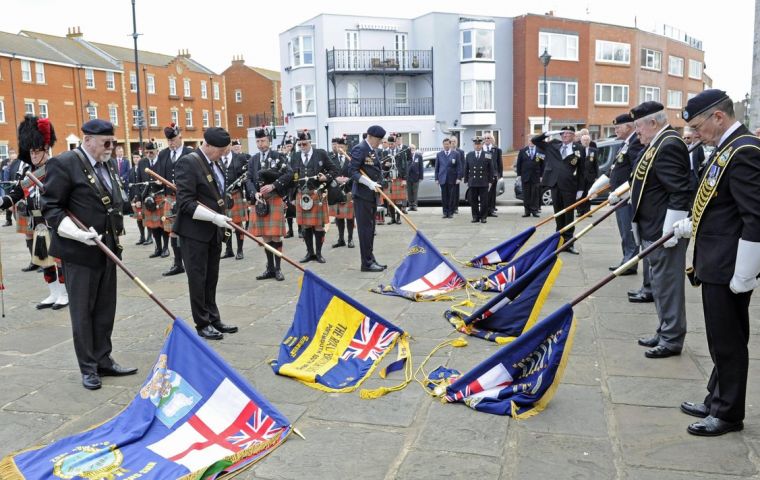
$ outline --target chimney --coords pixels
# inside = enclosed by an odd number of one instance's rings
[[[553,17],[554,15],[554,11],[552,10],[549,11],[544,14],[547,16],[549,16]]]
[[[232,61],[232,65],[242,65],[244,64],[244,60],[242,55],[234,55]]]
[[[67,38],[79,38],[83,36],[81,32],[81,30],[79,26],[75,26],[77,27],[69,27],[67,30]]]
[[[184,58],[191,58],[191,56],[188,49],[180,49],[178,53],[178,56]]]

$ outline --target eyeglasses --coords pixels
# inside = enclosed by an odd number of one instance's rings
[[[694,130],[699,130],[713,115],[717,112],[715,111],[714,111],[701,122],[697,125],[690,125],[690,129],[691,128]]]
[[[302,142],[298,142],[298,146],[303,147],[305,147],[309,145],[309,142],[305,142],[306,141]]]

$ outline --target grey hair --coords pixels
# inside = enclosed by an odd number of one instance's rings
[[[665,110],[661,110],[646,116],[641,119],[643,121],[654,121],[658,126],[662,126],[668,123],[668,119],[667,114]]]

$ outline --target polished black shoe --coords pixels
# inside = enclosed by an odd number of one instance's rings
[[[98,367],[98,375],[103,376],[126,376],[135,374],[138,372],[138,368],[134,367],[123,367],[118,364],[114,362],[110,367]]]
[[[273,278],[275,278],[275,272],[269,269],[266,269],[262,274],[255,277],[256,280],[263,280]]]
[[[37,310],[48,309],[46,308],[51,308],[55,305],[55,301],[51,302],[53,303],[41,303],[43,302],[38,303],[35,307]]]
[[[234,333],[238,332],[238,327],[236,326],[228,325],[221,322],[217,322],[212,324],[213,328],[214,328],[218,331],[224,333]]]
[[[640,295],[641,293],[641,289],[637,289],[635,290],[631,290],[627,291],[627,293],[628,297]]]
[[[541,216],[537,213],[533,213],[532,216],[538,218]]]
[[[570,247],[565,250],[563,250],[567,253],[569,253],[575,255],[579,255],[579,251],[576,249],[574,245],[571,245]]]
[[[352,239],[349,239],[347,243],[347,247],[350,248],[355,248],[355,245]]]
[[[498,217],[498,215],[494,213],[490,213],[489,212],[488,217]]]
[[[306,263],[316,259],[315,255],[309,252],[307,252],[307,253],[303,258],[299,260],[299,263]]]
[[[682,353],[679,351],[675,351],[671,350],[664,346],[660,345],[650,349],[645,352],[645,356],[648,358],[665,358],[673,356],[677,356]]]
[[[22,272],[29,272],[38,270],[40,267],[37,265],[30,263],[28,266],[21,269]]]
[[[412,206],[414,207],[410,207],[409,210],[410,211],[416,211],[418,210],[416,206]]]
[[[143,243],[143,245],[149,245],[153,244],[153,240],[152,237],[151,238],[147,238]]]
[[[625,276],[636,275],[637,273],[637,269],[632,268],[628,268],[630,269],[625,270],[618,275],[621,276]]]
[[[223,334],[214,328],[213,326],[209,325],[202,329],[197,330],[199,336],[207,339],[214,340],[219,340],[223,339]]]
[[[654,301],[652,295],[650,294],[645,294],[637,293],[637,294],[628,296],[628,301],[632,303],[650,303]]]
[[[482,218],[480,221],[480,223],[487,223],[487,219],[486,218]]]
[[[185,272],[185,269],[181,266],[179,266],[175,264],[170,269],[165,272],[162,273],[162,276],[171,276],[183,273]]]
[[[292,238],[294,235],[292,230],[290,230],[285,234],[284,238]]]
[[[140,238],[135,244],[136,245],[143,245],[145,243],[145,239],[144,238]]]
[[[387,265],[383,264],[379,264],[379,262],[375,259],[373,259],[372,263],[377,265],[384,269],[388,268],[387,267]]]
[[[57,310],[65,308],[68,306],[68,301],[66,304],[58,303],[53,304],[51,308],[53,310]]]
[[[620,264],[612,266],[609,266],[608,269],[610,271],[614,271],[622,265],[622,263],[620,263]],[[629,296],[631,293],[631,291],[629,291]],[[636,292],[638,292],[637,290]]]
[[[707,416],[702,421],[696,422],[688,426],[687,429],[688,433],[699,436],[719,436],[729,432],[740,431],[743,429],[743,421],[733,422],[728,422],[712,416]]]
[[[161,256],[162,252],[161,250],[154,250],[154,251],[150,256],[149,254],[149,258],[156,258]]]
[[[520,216],[523,218],[525,218],[530,216],[530,214],[528,213],[526,213]]]
[[[164,247],[163,251],[162,251],[160,256],[163,258],[166,258],[170,256],[169,250],[168,247]]]
[[[339,239],[336,243],[332,245],[332,248],[337,248],[346,246],[346,244],[344,240],[343,239]]]
[[[320,254],[316,254],[314,257],[314,261],[315,259],[318,263],[322,263],[322,264],[326,263],[326,259]]]
[[[683,402],[680,406],[680,410],[685,414],[700,418],[704,418],[709,416],[709,410],[704,403]]]
[[[479,219],[473,219],[472,218],[471,223],[479,223]]]
[[[449,218],[448,215],[444,215],[443,214],[442,219],[445,219]]]
[[[97,374],[92,373],[88,374],[82,374],[82,383],[84,387],[89,390],[96,390],[101,388],[102,384],[100,377]]]
[[[223,259],[235,257],[232,251],[230,250],[228,250],[219,258]]]
[[[374,263],[369,266],[362,266],[361,269],[362,272],[381,272],[385,269],[379,265],[375,263]]]
[[[638,339],[637,343],[641,346],[651,348],[656,347],[659,343],[659,338],[656,336],[655,336],[647,338],[648,337],[642,337]]]
[[[243,251],[238,251],[235,256],[236,261],[237,260],[241,260],[244,259],[244,255]]]
[[[278,270],[275,270],[275,279],[278,281],[284,281],[285,278],[280,269],[276,269]]]
[[[8,221],[7,221],[1,226],[5,227],[14,225],[11,223],[13,222]]]

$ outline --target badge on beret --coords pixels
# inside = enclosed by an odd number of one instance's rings
[[[682,117],[683,119],[688,121],[690,115],[689,114],[688,110],[684,110],[682,113]]]

